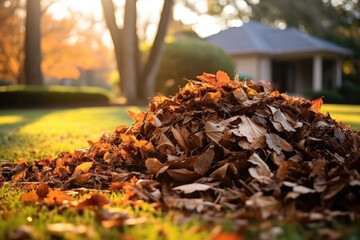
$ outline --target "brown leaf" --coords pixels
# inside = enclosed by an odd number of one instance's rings
[[[293,148],[287,141],[280,137],[276,134],[270,133],[272,134],[265,134],[266,140],[266,142],[269,148],[274,150],[277,154],[281,154],[281,150],[283,150],[287,152],[292,152],[293,150]]]
[[[234,96],[239,103],[243,102],[247,100],[248,100],[248,96],[247,95],[242,88],[238,88],[234,90],[233,93]]]
[[[270,172],[270,170],[267,164],[255,153],[253,153],[248,160],[250,162],[259,167],[263,170],[268,171],[266,172]]]
[[[165,152],[168,154],[174,154],[176,150],[174,145],[168,138],[164,133],[160,133],[160,135],[157,143],[157,147],[160,151]]]
[[[242,137],[240,136],[246,137],[249,142],[252,143],[255,138],[258,138],[266,134],[266,129],[263,127],[255,123],[250,119],[247,117],[243,115],[240,116],[241,120],[241,123],[238,124],[238,128],[230,130],[230,132],[234,133],[237,136]]]
[[[38,187],[36,191],[36,194],[41,198],[45,198],[48,193],[49,193],[50,189],[47,183],[41,183]]]
[[[171,127],[171,131],[174,137],[178,144],[183,150],[187,150],[187,147],[183,138],[179,129],[177,128],[175,128]]]
[[[232,163],[227,163],[225,164],[214,171],[210,174],[210,177],[223,181],[225,181],[229,176],[229,172],[232,173],[236,173],[237,170],[234,164]]]
[[[88,180],[92,177],[93,174],[91,173],[87,173],[83,174],[79,175],[81,176],[76,177],[75,182],[78,185],[82,185],[86,184]]]
[[[198,183],[190,183],[192,184],[187,184],[178,186],[174,188],[173,189],[173,190],[178,191],[184,192],[185,194],[189,194],[198,191],[206,191],[210,189],[210,186],[204,184]]]
[[[202,212],[204,209],[204,203],[203,199],[199,198],[200,199],[188,198],[180,198],[168,197],[164,197],[164,201],[165,203],[168,207],[173,208],[186,209],[191,211],[195,210],[198,212]]]
[[[11,182],[14,183],[23,181],[24,177],[25,179],[26,173],[26,169],[25,169],[21,171],[16,174],[12,177]]]
[[[271,111],[273,115],[273,120],[278,123],[282,125],[280,126],[285,130],[291,132],[296,132],[296,130],[289,122],[286,116],[281,110],[271,106],[267,105]],[[274,124],[274,127],[276,127],[276,124],[272,123]],[[276,129],[279,131],[280,131],[280,129]]]
[[[262,218],[260,219],[266,219],[277,212],[277,210],[280,206],[280,203],[274,197],[270,196],[263,196],[261,192],[256,194],[252,195],[249,200],[246,201],[246,206],[247,206],[257,214]]]
[[[167,169],[166,171],[171,177],[172,178],[176,181],[184,183],[189,182],[190,182],[195,179],[199,177],[199,174],[196,173],[185,168],[182,168],[178,169]]]
[[[198,157],[194,164],[194,171],[199,174],[202,175],[204,175],[210,168],[215,155],[214,150],[210,148],[208,149]]]
[[[164,164],[162,163],[157,159],[155,158],[149,158],[145,161],[145,165],[146,167],[151,173],[157,175],[161,168],[162,168],[167,165]]]
[[[217,143],[221,140],[224,134],[225,127],[220,124],[215,123],[210,121],[206,121],[205,124],[204,131],[205,129],[205,134],[212,140]]]
[[[110,203],[110,200],[104,195],[93,193],[93,194],[86,196],[82,199],[80,201],[76,208],[79,210],[82,210],[88,208],[100,208],[104,206],[105,205]]]

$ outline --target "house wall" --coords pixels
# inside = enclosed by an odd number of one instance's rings
[[[256,56],[233,56],[233,59],[235,63],[236,68],[236,72],[239,74],[240,73],[245,73],[251,75],[253,79],[250,80],[258,80],[259,78],[258,74],[259,68],[259,58]]]
[[[272,74],[271,73],[272,69],[271,64],[271,60],[270,58],[266,56],[256,55],[248,55],[244,56],[233,56],[233,59],[235,63],[237,73],[244,73],[248,74],[252,76],[252,80],[256,81],[261,80],[271,81],[272,79],[271,78]]]

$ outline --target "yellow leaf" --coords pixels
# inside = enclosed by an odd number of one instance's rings
[[[74,176],[78,174],[85,173],[89,171],[93,164],[93,162],[86,162],[82,163],[75,168],[73,175]]]

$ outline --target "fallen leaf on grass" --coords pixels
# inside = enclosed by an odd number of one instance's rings
[[[50,190],[46,197],[45,199],[44,197],[44,203],[48,205],[49,206],[56,205],[60,205],[64,203],[66,201],[74,201],[74,198],[71,196],[61,191],[54,191]]]
[[[36,192],[37,191],[31,191],[33,192],[26,193],[21,195],[20,197],[20,201],[23,202],[36,202],[40,199]]]
[[[241,240],[245,239],[241,236],[234,233],[220,232],[222,233],[220,233],[215,236],[210,239],[212,240]]]
[[[41,198],[45,198],[48,194],[50,190],[50,189],[47,183],[41,183],[38,187],[36,191],[36,194]]]
[[[77,210],[82,210],[88,208],[95,208],[95,209],[103,207],[105,205],[110,203],[111,201],[104,195],[103,195],[96,193],[92,193],[92,194],[85,196],[81,199],[76,207]]]

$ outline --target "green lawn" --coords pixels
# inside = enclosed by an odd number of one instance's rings
[[[214,226],[202,221],[196,220],[196,216],[184,218],[181,214],[167,214],[160,211],[154,212],[146,203],[141,210],[137,209],[125,208],[131,215],[138,216],[143,214],[147,216],[148,222],[131,227],[103,228],[97,219],[95,211],[87,210],[81,213],[55,208],[51,209],[35,204],[24,204],[19,201],[19,197],[23,191],[8,185],[0,186],[0,239],[9,239],[9,233],[19,226],[24,225],[32,227],[35,239],[123,239],[118,236],[129,236],[133,239],[207,239],[222,229],[232,231],[232,224],[228,222],[220,223]],[[118,124],[129,125],[133,122],[126,111],[145,111],[146,107],[94,107],[92,108],[57,109],[23,110],[0,110],[0,160],[16,161],[20,158],[24,157],[30,160],[34,158],[41,158],[49,155],[54,156],[63,151],[72,151],[78,148],[84,148],[88,146],[87,140],[96,141],[104,133],[111,133]],[[329,111],[333,117],[360,130],[360,106],[324,105],[323,112]],[[311,238],[316,239],[317,232],[311,228],[294,223],[282,226],[283,232],[275,238],[270,235],[268,239],[306,239]],[[60,236],[50,235],[47,228],[48,223],[71,223],[77,225],[87,225],[87,234],[75,234],[67,233]],[[270,234],[271,226],[263,227],[262,231],[257,228],[241,233],[248,239],[258,239],[261,234]],[[359,239],[360,231],[357,226],[349,226],[347,230],[349,234],[345,239]],[[108,195],[112,199],[120,197],[112,193]],[[340,228],[344,225],[334,225],[335,228]]]
[[[355,129],[360,130],[360,105],[342,105],[328,104],[324,104],[321,110],[324,113],[329,112],[332,118],[336,119],[336,120],[344,122],[346,124],[350,125],[350,127]]]
[[[97,141],[104,133],[109,133],[113,132],[116,126],[120,124],[131,125],[132,121],[128,114],[128,111],[145,111],[146,107],[93,107],[91,108],[57,109],[23,110],[12,110],[0,111],[0,160],[5,160],[16,161],[22,157],[29,159],[45,157],[49,155],[54,156],[63,151],[72,151],[78,148],[83,148],[88,146],[87,140]]]

